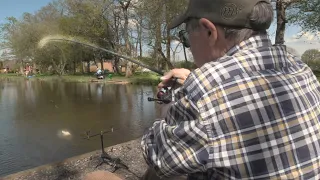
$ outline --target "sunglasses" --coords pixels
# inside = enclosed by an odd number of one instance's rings
[[[188,36],[188,32],[186,30],[183,30],[179,31],[179,38],[184,47],[189,48],[190,48],[190,44]]]

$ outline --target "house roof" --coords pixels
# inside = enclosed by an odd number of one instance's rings
[[[15,60],[5,60],[7,61],[3,61],[3,67],[9,67],[11,70],[17,63],[17,61]]]

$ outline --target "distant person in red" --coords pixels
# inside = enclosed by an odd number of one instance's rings
[[[27,77],[31,74],[32,70],[32,67],[28,64],[27,63],[25,70],[25,76]]]

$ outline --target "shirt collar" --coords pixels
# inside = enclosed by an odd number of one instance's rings
[[[227,56],[231,56],[235,54],[240,51],[247,49],[255,48],[263,46],[272,46],[272,44],[268,36],[269,35],[256,35],[249,38],[250,39],[245,40],[234,46],[226,53]]]

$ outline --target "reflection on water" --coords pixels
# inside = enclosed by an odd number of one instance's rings
[[[143,133],[145,129],[151,125],[153,121],[158,115],[156,108],[156,104],[147,101],[147,97],[154,96],[156,88],[148,86],[115,85],[92,83],[66,83],[57,81],[53,82],[33,81],[18,80],[12,81],[0,81],[0,172],[0,176],[2,176],[37,166],[62,160],[66,158],[99,149],[99,139],[84,140],[81,135],[90,130],[93,133],[98,133],[102,130],[109,130],[113,127],[115,132],[105,135],[105,146],[109,146],[120,143],[140,137]]]

